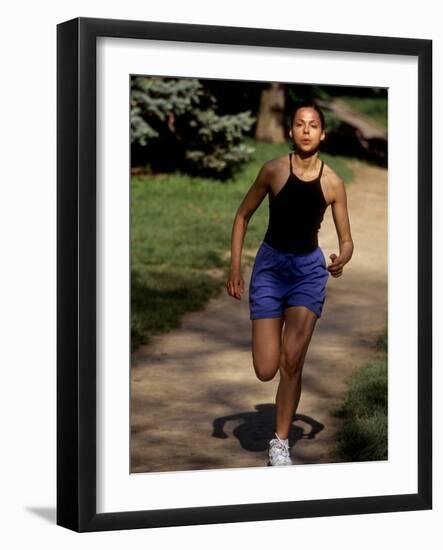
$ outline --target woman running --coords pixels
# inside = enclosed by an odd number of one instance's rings
[[[229,295],[239,300],[244,292],[244,281],[241,274],[241,255],[248,222],[267,194],[269,195],[269,223],[265,236],[258,249],[252,271],[249,289],[250,319],[252,323],[252,353],[254,370],[259,380],[270,381],[279,370],[280,378],[276,398],[276,423],[274,436],[269,442],[269,466],[292,465],[288,438],[290,427],[300,399],[303,363],[316,322],[321,315],[326,296],[326,287],[329,276],[340,277],[344,267],[351,259],[354,247],[351,235],[344,182],[318,155],[320,143],[325,139],[325,120],[322,111],[313,100],[300,103],[292,112],[289,134],[295,151],[265,162],[239,207],[234,220],[231,239],[231,263],[227,289]],[[331,261],[327,266],[324,254],[318,243],[318,233],[326,209],[330,204],[338,237],[340,254],[329,254]]]

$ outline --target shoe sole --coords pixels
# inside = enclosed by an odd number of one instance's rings
[[[280,466],[285,466],[294,465],[294,463],[289,464],[279,465]],[[268,460],[267,466],[272,466],[271,462],[269,461]]]

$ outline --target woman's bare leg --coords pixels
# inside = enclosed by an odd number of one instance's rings
[[[282,439],[288,438],[289,430],[299,403],[301,391],[302,373],[305,358],[314,329],[316,325],[317,317],[311,310],[302,306],[291,306],[285,310],[285,325],[281,349],[280,380],[276,396],[276,433]]]
[[[252,350],[253,364],[256,375],[261,381],[268,381],[273,379],[280,366],[282,328],[284,320],[284,316],[277,318],[258,319],[252,320]]]

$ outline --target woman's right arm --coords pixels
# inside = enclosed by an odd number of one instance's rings
[[[243,199],[237,211],[232,228],[231,239],[231,257],[230,274],[227,283],[227,291],[229,295],[237,299],[241,299],[241,295],[244,291],[244,281],[241,275],[241,257],[244,240],[248,224],[250,219],[269,191],[269,185],[271,172],[272,168],[271,161],[263,164],[254,182]]]

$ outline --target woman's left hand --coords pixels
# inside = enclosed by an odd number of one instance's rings
[[[330,254],[329,258],[331,258],[331,262],[327,267],[328,270],[332,276],[336,278],[341,276],[342,274],[345,263],[341,257],[336,255],[337,254],[331,253],[333,254]]]

